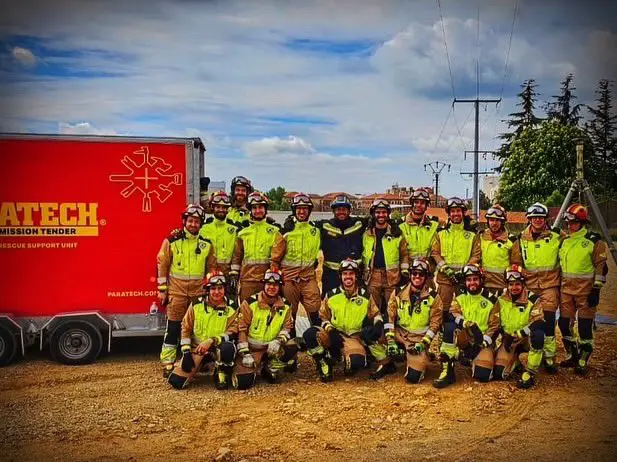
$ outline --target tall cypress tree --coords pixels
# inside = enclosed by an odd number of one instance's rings
[[[560,123],[577,126],[582,116],[579,115],[582,104],[573,104],[575,99],[577,98],[574,92],[577,88],[572,85],[573,78],[573,74],[569,73],[561,83],[561,91],[559,95],[553,95],[553,101],[545,104],[544,109],[547,114],[549,119],[558,120]]]
[[[592,118],[590,122],[586,124],[586,128],[593,142],[595,152],[593,162],[596,171],[598,175],[598,179],[605,193],[617,191],[617,139],[616,135],[617,119],[617,115],[612,114],[613,107],[611,89],[613,82],[607,79],[603,79],[598,82],[598,87],[595,92],[597,96],[595,103],[595,107],[588,106],[588,109],[591,114]]]

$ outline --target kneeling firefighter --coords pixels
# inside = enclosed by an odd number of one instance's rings
[[[354,259],[346,259],[339,264],[339,272],[342,285],[338,288],[328,292],[323,301],[320,311],[321,327],[313,326],[306,330],[303,335],[309,354],[314,360],[319,378],[323,382],[330,382],[333,377],[333,367],[336,361],[344,359],[344,375],[351,375],[368,365],[366,348],[367,346],[377,361],[378,369],[389,362],[384,345],[377,343],[383,334],[383,320],[378,307],[366,289],[359,287],[360,269],[359,265]]]
[[[493,369],[493,379],[498,380],[506,379],[515,369],[518,364],[519,353],[528,352],[527,366],[518,383],[518,388],[531,388],[535,382],[535,376],[542,361],[545,335],[545,327],[542,306],[539,302],[539,297],[528,290],[525,285],[525,280],[522,273],[522,268],[517,265],[511,265],[505,272],[505,278],[507,285],[507,291],[498,298],[499,313],[502,335],[502,342],[496,353],[495,365]]]
[[[388,321],[385,325],[388,355],[393,358],[406,353],[406,371],[404,377],[408,383],[419,383],[423,377],[429,361],[427,353],[432,340],[442,327],[442,304],[441,299],[435,290],[430,288],[430,268],[428,262],[423,257],[412,261],[410,282],[397,288],[390,298],[388,304]]]
[[[261,367],[261,376],[271,383],[275,383],[279,380],[283,370],[294,371],[297,363],[296,358],[298,349],[296,343],[290,339],[290,333],[293,327],[292,309],[290,304],[280,295],[283,282],[283,275],[279,270],[271,269],[266,271],[263,280],[264,286],[262,291],[246,299],[241,305],[240,310],[238,354],[233,379],[233,386],[238,389],[248,389],[255,384],[257,370]]]
[[[453,319],[444,324],[443,342],[440,348],[440,358],[442,362],[442,371],[439,377],[432,384],[437,388],[442,388],[448,386],[456,381],[454,366],[456,360],[459,356],[459,348],[463,354],[461,360],[466,361],[472,360],[472,376],[482,383],[490,380],[494,364],[493,338],[497,334],[499,327],[499,315],[496,296],[487,290],[483,288],[483,273],[477,264],[466,264],[462,272],[465,284],[465,288],[461,294],[455,297],[450,310],[450,314]]]
[[[199,297],[188,309],[182,321],[181,345],[182,355],[181,363],[177,365],[168,377],[168,381],[174,388],[179,389],[185,388],[202,368],[205,363],[215,362],[214,381],[216,389],[225,389],[230,385],[236,350],[234,340],[238,332],[237,304],[225,297],[226,285],[226,279],[222,272],[216,271],[208,274],[205,286],[206,292],[204,297]]]

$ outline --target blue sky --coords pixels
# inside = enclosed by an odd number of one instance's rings
[[[226,2],[74,0],[25,0],[3,9],[0,19],[0,131],[181,136],[199,136],[207,143],[207,174],[214,180],[228,180],[236,174],[247,175],[261,190],[280,185],[292,190],[322,193],[343,190],[359,193],[381,192],[394,183],[416,186],[432,184],[422,165],[435,160],[452,163],[452,172],[441,177],[441,193],[463,195],[472,184],[458,173],[471,169],[471,161],[463,159],[463,151],[473,147],[473,118],[468,105],[452,106],[452,89],[437,2],[397,0],[371,1],[230,0]],[[515,96],[523,79],[536,78],[543,99],[557,93],[559,81],[569,72],[574,72],[580,103],[592,102],[595,83],[602,77],[617,78],[617,33],[610,19],[615,17],[617,2],[592,1],[578,2],[519,0],[507,72],[505,65],[516,0],[441,1],[456,98],[470,98],[476,94],[476,61],[479,57],[481,97],[503,97],[502,105],[481,107],[481,149],[497,148],[496,134],[504,130],[501,120],[514,109]],[[490,159],[481,161],[482,170],[496,165]]]

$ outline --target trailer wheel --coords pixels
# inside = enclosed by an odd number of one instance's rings
[[[50,339],[50,352],[53,359],[59,362],[69,365],[78,365],[89,364],[95,361],[101,351],[103,342],[102,335],[99,329],[89,322],[82,320],[72,320],[60,324],[52,333]]]
[[[9,329],[2,325],[0,325],[0,367],[7,366],[12,362],[16,355],[18,349],[18,345],[16,336]]]

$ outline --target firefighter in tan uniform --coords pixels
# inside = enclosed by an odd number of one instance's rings
[[[438,292],[443,303],[444,317],[444,323],[448,320],[447,316],[459,282],[459,273],[467,263],[479,263],[481,255],[479,238],[476,234],[475,226],[466,214],[467,207],[464,201],[456,196],[448,200],[446,209],[449,218],[445,226],[439,229],[432,245],[431,255],[437,266],[437,276]]]
[[[231,261],[237,237],[237,229],[233,221],[227,218],[231,203],[229,196],[223,190],[212,194],[209,200],[209,207],[213,215],[205,220],[204,224],[200,230],[200,235],[210,241],[213,246],[218,268],[227,278],[231,268]],[[231,295],[235,294],[235,287],[230,287]]]
[[[565,211],[565,220],[569,231],[561,246],[559,256],[562,273],[561,292],[561,315],[558,322],[567,354],[566,360],[561,363],[561,367],[575,367],[575,374],[584,375],[587,369],[589,359],[593,351],[593,323],[599,301],[601,288],[606,281],[607,268],[607,254],[608,248],[606,242],[601,239],[599,235],[587,229],[589,218],[587,209],[580,204],[573,204]],[[580,339],[578,345],[571,329],[576,317],[578,321],[578,332]]]
[[[371,220],[363,236],[362,243],[363,247],[362,258],[364,269],[364,281],[373,299],[378,305],[382,313],[385,313],[388,300],[397,285],[401,284],[401,277],[405,283],[409,280],[409,259],[406,242],[398,226],[390,221],[389,217],[391,209],[387,200],[377,198],[370,207]]]
[[[556,318],[556,312],[560,302],[559,286],[560,282],[560,273],[558,257],[559,250],[564,233],[557,229],[551,229],[548,224],[548,208],[541,203],[535,203],[527,209],[526,214],[529,224],[523,231],[513,245],[511,259],[512,263],[522,266],[527,288],[539,297],[537,304],[542,309],[545,322],[544,365],[546,372],[553,374],[558,371],[555,362],[556,350],[555,330]]]
[[[261,376],[271,383],[278,382],[282,373],[288,366],[296,364],[297,346],[290,338],[293,322],[291,306],[280,294],[283,283],[283,276],[279,270],[267,270],[263,279],[263,290],[242,302],[240,309],[238,352],[233,378],[234,387],[238,389],[247,389],[253,386],[256,379],[257,372],[261,367]]]
[[[383,336],[383,319],[376,304],[367,290],[358,286],[360,271],[358,263],[352,259],[346,259],[339,264],[341,286],[327,293],[320,308],[321,327],[313,326],[306,330],[303,335],[309,354],[314,360],[319,378],[323,383],[333,380],[333,366],[339,360],[344,360],[344,373],[347,377],[368,366],[366,348],[368,348],[377,361],[377,375],[381,376],[380,368],[386,366],[386,373],[396,372],[394,366],[388,361],[385,346],[377,341]]]
[[[205,215],[204,209],[199,205],[190,204],[182,214],[183,228],[182,232],[176,232],[164,240],[157,256],[157,263],[159,299],[162,305],[166,305],[167,317],[167,326],[160,356],[165,378],[171,373],[176,357],[177,346],[180,340],[181,322],[193,298],[203,295],[203,280],[208,271],[216,269],[216,260],[212,244],[206,239],[199,235],[199,231],[204,221]]]
[[[409,283],[400,287],[391,295],[388,305],[388,321],[385,325],[388,355],[392,358],[405,354],[407,367],[404,377],[408,383],[419,383],[422,379],[429,362],[428,352],[431,343],[436,334],[441,330],[443,316],[441,300],[436,291],[429,286],[430,267],[425,258],[413,260],[411,267]]]
[[[528,352],[526,369],[517,384],[518,388],[531,388],[535,383],[535,378],[542,361],[544,341],[544,321],[542,309],[537,302],[539,298],[525,287],[525,283],[521,267],[517,265],[511,265],[504,273],[507,284],[507,290],[498,299],[502,341],[496,353],[495,364],[493,371],[493,380],[506,380],[519,364],[519,355],[524,352]]]
[[[440,348],[440,358],[442,362],[442,371],[439,377],[432,384],[437,388],[442,388],[448,386],[456,381],[454,365],[460,351],[463,355],[462,360],[472,360],[472,376],[480,382],[488,382],[491,378],[494,365],[494,352],[493,343],[500,327],[499,314],[496,295],[483,288],[483,276],[480,267],[475,264],[466,264],[462,271],[465,283],[465,290],[453,300],[450,313],[455,320],[444,323],[443,343]]]
[[[430,266],[429,284],[434,288],[434,282],[432,278],[434,271],[434,261],[430,258],[432,245],[440,225],[439,220],[435,217],[425,214],[430,202],[430,192],[425,188],[419,188],[414,190],[409,199],[412,209],[405,217],[403,222],[399,225],[407,244],[409,258],[410,262],[417,258],[426,258]]]
[[[481,265],[483,271],[485,275],[485,287],[494,292],[501,293],[506,287],[506,283],[504,277],[505,272],[510,264],[512,248],[515,240],[514,236],[509,234],[505,227],[507,216],[505,209],[497,204],[488,209],[485,215],[487,222],[487,229],[480,233]]]
[[[250,212],[248,204],[248,196],[254,191],[250,180],[242,176],[235,176],[231,182],[231,201],[232,203],[226,218],[230,220],[239,228],[248,226],[250,219]]]
[[[314,205],[308,194],[298,193],[292,199],[291,207],[293,216],[292,220],[287,220],[283,229],[283,253],[278,253],[272,260],[273,267],[280,268],[284,275],[283,296],[292,305],[293,317],[295,318],[299,303],[301,302],[313,324],[318,323],[321,299],[315,271],[321,244],[320,230],[308,220]],[[277,256],[282,258],[277,261]]]
[[[238,233],[231,264],[230,278],[236,281],[239,275],[239,295],[240,303],[263,289],[263,279],[266,272],[271,266],[271,261],[281,261],[285,249],[283,239],[277,226],[269,223],[266,219],[269,202],[266,196],[259,192],[254,192],[249,195],[248,200],[251,216],[250,226],[241,229]]]
[[[226,279],[222,272],[215,271],[207,275],[205,287],[206,292],[204,297],[199,297],[192,303],[182,321],[181,348],[183,356],[180,364],[176,366],[168,378],[168,382],[176,389],[182,389],[189,385],[198,371],[202,369],[205,364],[215,362],[215,368],[213,376],[216,389],[226,389],[231,383],[231,374],[234,364],[236,349],[234,342],[238,332],[238,317],[237,306],[235,302],[226,298]]]

